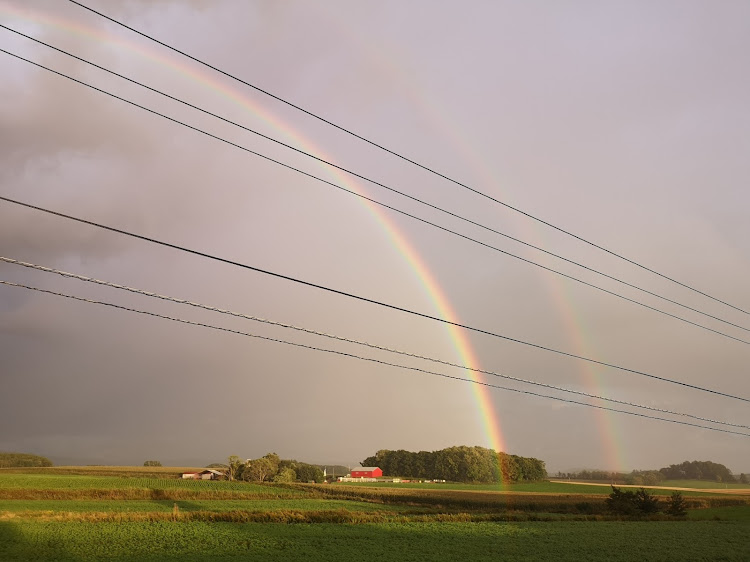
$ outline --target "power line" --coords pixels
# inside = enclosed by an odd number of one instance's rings
[[[463,324],[410,309],[319,284],[257,267],[164,241],[98,223],[9,198],[1,195],[0,200],[62,218],[116,233],[218,262],[238,267],[319,290],[423,318],[512,342],[571,358],[670,383],[750,403],[750,399],[659,376],[552,348]]]
[[[83,302],[100,305],[189,325],[197,326],[263,340],[315,351],[323,352],[388,366],[475,384],[491,388],[508,391],[555,400],[566,403],[579,405],[654,420],[672,423],[720,432],[750,437],[750,434],[677,420],[617,409],[539,393],[531,391],[502,386],[445,374],[415,367],[392,363],[373,358],[361,356],[347,352],[308,345],[250,333],[242,331],[174,317],[115,304],[110,302],[93,300],[17,283],[0,280],[0,284],[13,287],[17,287]]]
[[[627,262],[653,274],[745,314],[750,313],[743,309],[666,275],[580,236],[509,204],[492,196],[450,177],[371,140],[287,100],[186,53],[139,30],[91,8],[75,0],[68,0],[72,3],[101,17],[181,55],[199,64],[215,71],[299,111],[375,147],[426,171],[522,215]]]
[[[0,27],[98,69],[139,86],[174,101],[239,128],[348,174],[445,214],[566,262],[636,290],[750,333],[748,328],[669,298],[550,251],[423,200],[360,174],[274,138],[246,126],[176,97],[136,80],[2,24]],[[656,308],[588,283],[537,263],[434,224],[376,201],[372,201],[378,204],[446,231],[514,258],[522,260],[536,267],[540,267],[596,289],[682,321],[687,320]],[[363,196],[351,190],[336,185],[336,187],[359,197]],[[705,326],[687,321],[705,330]],[[721,336],[726,334],[710,329]]]
[[[396,349],[367,342],[259,317],[152,292],[40,265],[0,256],[0,261],[56,275],[149,297],[235,317],[331,339],[409,357],[514,381],[605,401],[671,415],[680,416],[716,424],[748,429],[750,426],[732,423],[640,404],[596,395],[567,388],[455,363],[432,357]]]
[[[750,341],[723,332],[660,309],[554,269],[486,243],[381,202],[363,195],[339,185],[223,138],[117,95],[18,55],[0,48],[0,52],[4,53],[113,98],[158,116],[224,143],[298,173],[393,211],[451,234],[514,258],[521,261],[626,301],[669,317],[749,346]],[[706,315],[744,330],[750,331],[746,328],[707,314]],[[685,306],[692,310],[701,311]],[[590,268],[577,264],[588,269]]]

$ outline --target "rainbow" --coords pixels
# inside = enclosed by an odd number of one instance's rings
[[[218,93],[287,137],[299,148],[330,161],[329,157],[317,149],[313,142],[276,116],[209,73],[196,70],[182,58],[172,57],[163,49],[148,49],[135,42],[123,40],[79,23],[31,10],[2,6],[0,11],[35,24],[45,25],[101,43],[113,44],[173,70],[208,89]],[[368,212],[385,232],[392,245],[404,260],[418,282],[423,288],[438,315],[449,321],[459,323],[459,318],[438,281],[407,238],[381,208],[372,203],[361,199]],[[505,451],[505,441],[502,434],[500,420],[488,388],[480,385],[471,385],[488,446],[497,451]],[[481,368],[479,359],[463,329],[447,325],[446,330],[461,363],[472,368]],[[329,173],[333,175],[338,183],[361,194],[365,191],[342,172],[319,164]],[[469,369],[469,377],[475,381],[483,381],[481,373]]]
[[[350,28],[336,10],[326,9],[326,5],[320,5],[317,9],[326,11],[326,19],[335,23],[340,33],[346,38],[347,44],[356,45],[374,66],[380,69],[390,83],[405,85],[400,91],[411,100],[413,110],[424,114],[425,120],[438,130],[440,138],[449,139],[454,149],[478,177],[478,182],[482,185],[499,186],[503,184],[480,156],[480,151],[474,148],[468,135],[462,133],[460,123],[449,122],[446,118],[450,113],[437,105],[404,69],[392,63],[392,57],[387,56],[381,48],[375,48],[358,34],[352,33]],[[589,343],[584,335],[588,332],[585,320],[577,313],[567,283],[546,272],[543,277],[553,303],[564,326],[573,353],[583,356],[592,356]],[[603,467],[623,472],[628,466],[624,451],[618,444],[624,443],[621,424],[616,422],[616,417],[612,412],[596,409],[593,414],[599,420],[596,424],[600,435]],[[587,391],[601,396],[605,395],[601,370],[588,363],[579,363],[579,371]],[[535,245],[544,247],[541,234],[534,223],[525,219],[519,219],[517,225],[524,230],[525,238]],[[489,389],[480,389],[479,394],[486,394],[482,399],[489,402]],[[491,406],[483,412],[495,411]],[[511,215],[512,220],[518,215]]]

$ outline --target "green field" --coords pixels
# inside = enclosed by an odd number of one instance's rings
[[[145,560],[217,561],[234,559],[282,561],[297,560],[324,561],[379,560],[384,561],[465,560],[612,561],[648,560],[675,561],[703,561],[707,560],[746,561],[748,557],[748,525],[740,523],[682,522],[574,522],[501,524],[491,523],[391,523],[352,525],[304,525],[208,523],[83,523],[26,521],[7,523],[0,522],[0,560],[13,560]]]
[[[276,494],[293,494],[297,492],[281,488],[271,488],[250,483],[240,482],[196,480],[187,480],[168,478],[132,477],[118,477],[71,475],[21,474],[0,474],[0,490],[17,489],[35,489],[58,490],[81,489],[99,489],[116,490],[137,488],[148,489],[179,489],[199,491],[209,490],[220,491],[260,492],[267,493],[270,489]]]
[[[192,500],[188,501],[156,500],[0,500],[0,512],[22,513],[40,512],[61,513],[73,512],[82,513],[120,513],[125,512],[148,513],[173,513],[176,504],[178,512],[193,512],[197,511],[214,512],[241,511],[310,510],[339,510],[344,509],[361,512],[380,511],[403,511],[409,509],[408,506],[344,500],[309,498],[291,498],[287,499],[259,500]]]
[[[378,482],[344,482],[334,484],[337,486],[401,489],[440,490],[457,490],[514,493],[574,494],[600,495],[605,496],[611,493],[611,487],[597,484],[552,482],[517,483],[508,485],[492,484],[427,483],[410,482],[406,483]],[[670,481],[670,484],[662,483],[663,486],[704,488],[708,493],[712,489],[724,489],[724,485],[713,487],[711,482],[693,481]],[[662,496],[670,496],[674,490],[661,489],[652,489],[652,493]],[[683,491],[684,496],[702,496],[705,492],[695,491]],[[699,486],[690,486],[685,483],[699,482],[709,485]],[[735,485],[748,488],[750,487],[745,485]]]
[[[608,512],[604,501],[610,488],[546,482],[502,487],[454,484],[383,483],[371,484],[283,485],[175,479],[176,469],[148,472],[126,467],[70,467],[63,470],[0,471],[0,557],[1,561],[54,560],[327,560],[377,559],[385,561],[434,560],[750,560],[750,497],[707,491],[686,498],[691,509],[684,521],[657,514],[649,520],[621,520]]]

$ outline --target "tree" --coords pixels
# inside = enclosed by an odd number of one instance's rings
[[[610,511],[619,515],[633,515],[637,512],[635,492],[630,491],[623,491],[622,489],[612,486],[612,492],[605,501],[605,503]]]
[[[642,514],[651,514],[658,513],[661,509],[658,497],[650,493],[645,488],[640,488],[635,495],[635,501],[636,507]]]
[[[686,516],[687,512],[685,500],[680,492],[673,492],[671,495],[667,505],[666,512],[669,515],[676,517],[682,517]]]
[[[278,465],[273,463],[273,460],[266,457],[263,457],[258,459],[252,460],[246,463],[242,475],[242,479],[246,481],[251,481],[262,482],[271,479],[278,469]]]
[[[227,468],[227,476],[228,480],[233,480],[240,479],[244,468],[244,464],[242,460],[239,456],[235,455],[231,455],[228,457]]]
[[[304,463],[299,463],[296,469],[298,480],[302,482],[315,482],[320,483],[324,479],[322,470],[316,466]]]
[[[283,468],[275,475],[274,475],[272,481],[278,483],[293,482],[297,479],[297,475],[295,470],[290,467]]]
[[[148,460],[143,463],[144,468],[145,467],[161,467],[162,465],[161,461],[155,460]]]
[[[739,477],[739,482],[743,484],[748,484],[748,477],[743,473],[741,473]]]
[[[275,453],[269,453],[262,457],[270,462],[271,472],[271,476],[278,472],[280,465],[281,460],[279,456]]]

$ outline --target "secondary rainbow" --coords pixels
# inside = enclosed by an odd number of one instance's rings
[[[412,98],[415,111],[422,111],[426,116],[428,121],[442,132],[441,138],[449,139],[458,154],[468,163],[483,185],[502,186],[503,182],[499,180],[479,156],[479,151],[473,149],[468,137],[461,133],[461,127],[456,123],[447,123],[446,116],[451,112],[441,110],[427,95],[419,92],[417,85],[413,84],[403,90]],[[542,276],[575,354],[586,357],[593,356],[589,339],[586,335],[589,331],[584,318],[576,311],[575,300],[568,286],[570,282],[548,272],[542,272]],[[614,413],[604,410],[596,409],[592,415],[599,419],[596,425],[600,437],[602,461],[606,467],[620,471],[629,468],[623,445],[622,427],[617,422]],[[588,363],[579,363],[579,371],[583,378],[583,383],[589,393],[601,396],[606,396],[601,370]],[[539,230],[534,223],[525,218],[520,218],[518,223],[525,233],[525,238],[536,246],[544,247]],[[401,83],[413,83],[413,79],[398,71],[389,64],[381,63],[388,73]],[[491,401],[490,389],[479,387],[484,400]],[[379,60],[379,52],[369,49],[373,58]],[[352,40],[359,40],[353,34],[349,34]]]
[[[315,147],[314,143],[269,111],[246,97],[208,72],[199,71],[184,59],[162,54],[155,49],[146,48],[136,42],[126,41],[102,31],[68,20],[27,9],[19,9],[3,5],[0,10],[32,23],[47,25],[101,43],[115,44],[150,60],[167,67],[220,94],[264,121],[291,140],[299,148],[325,159],[331,160]],[[413,246],[391,218],[379,207],[364,200],[359,200],[387,234],[392,244],[411,269],[416,279],[420,283],[439,316],[452,322],[460,321],[438,281]],[[498,451],[505,451],[505,442],[501,429],[501,423],[488,389],[480,385],[471,385],[473,395],[478,405],[480,418],[489,446]],[[452,326],[445,326],[461,363],[475,369],[480,368],[479,360],[463,329]],[[336,178],[337,183],[364,195],[362,188],[344,173],[321,164],[325,170]],[[472,380],[482,382],[482,374],[469,369],[469,376]]]
[[[326,18],[336,24],[339,32],[345,37],[348,44],[357,46],[373,65],[380,69],[390,83],[401,85],[400,91],[406,98],[411,100],[413,112],[424,114],[425,120],[441,132],[440,138],[448,141],[459,156],[479,178],[480,184],[500,187],[508,182],[500,181],[472,145],[467,135],[463,134],[459,123],[449,122],[447,118],[451,113],[438,106],[435,101],[415,80],[413,74],[405,72],[403,68],[393,63],[394,58],[384,55],[384,50],[364,40],[361,35],[353,33],[335,10],[326,10]],[[592,356],[585,319],[576,311],[575,300],[568,286],[569,282],[545,271],[542,276],[575,354],[583,356]],[[624,470],[628,466],[623,444],[622,428],[613,413],[598,409],[592,414],[599,419],[596,425],[599,432],[602,450],[602,461],[606,466],[616,470]],[[587,391],[600,396],[606,395],[601,370],[587,363],[581,363],[579,368]],[[526,239],[537,246],[545,247],[537,225],[525,218],[520,218],[517,225],[524,230]],[[490,388],[478,387],[484,401],[491,403]],[[484,411],[494,411],[491,405]],[[518,217],[511,214],[510,219]]]

